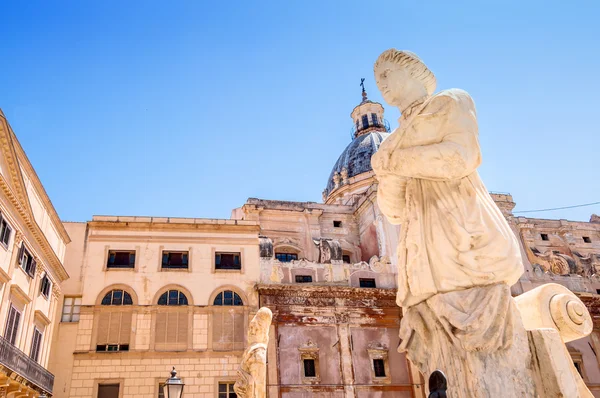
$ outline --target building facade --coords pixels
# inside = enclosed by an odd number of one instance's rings
[[[69,277],[63,266],[66,247],[70,239],[33,168],[3,113],[0,112],[0,326],[0,397],[36,397],[42,394],[53,394],[54,376],[48,369],[52,336],[57,324],[54,315],[60,306],[61,284]]]
[[[382,105],[368,100],[364,90],[361,103],[352,111],[353,139],[335,163],[324,188],[323,203],[249,199],[226,220],[123,216],[94,216],[90,222],[60,223],[37,177],[4,118],[0,181],[3,191],[0,203],[0,320],[5,325],[0,344],[15,353],[5,356],[0,349],[0,394],[36,396],[43,392],[58,397],[164,397],[162,385],[174,365],[185,383],[184,398],[232,398],[236,371],[246,344],[247,323],[262,305],[273,310],[268,353],[268,396],[287,398],[315,397],[356,398],[426,397],[424,378],[397,349],[401,310],[396,304],[397,274],[395,253],[401,226],[390,225],[377,206],[377,182],[369,161],[389,132]],[[600,223],[596,215],[588,222],[526,218],[513,215],[514,202],[510,194],[491,194],[521,244],[525,273],[512,289],[514,296],[549,282],[563,284],[581,298],[594,318],[594,331],[589,337],[567,344],[575,364],[595,396],[600,397]],[[25,358],[39,373],[16,369],[5,358]]]

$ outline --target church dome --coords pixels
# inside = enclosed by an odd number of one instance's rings
[[[334,176],[338,174],[344,179],[348,179],[360,174],[368,172],[372,170],[371,165],[371,156],[378,150],[381,143],[385,138],[389,136],[389,133],[382,131],[372,131],[358,136],[345,148],[335,164],[330,174],[326,188],[325,194],[328,195],[336,188]]]

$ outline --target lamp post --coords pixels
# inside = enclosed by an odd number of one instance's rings
[[[428,398],[446,398],[447,396],[446,391],[447,393],[447,380],[443,372],[439,370],[435,370],[429,377],[429,387],[430,393]]]
[[[166,393],[166,398],[181,398],[184,386],[185,385],[179,377],[177,377],[177,373],[174,366],[171,372],[171,377],[166,380],[165,384],[164,389]]]

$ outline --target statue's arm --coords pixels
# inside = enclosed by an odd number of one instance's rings
[[[433,118],[433,122],[439,122],[439,128],[444,130],[442,142],[435,144],[396,149],[390,153],[386,163],[379,166],[388,173],[404,177],[437,180],[450,180],[462,178],[474,172],[481,162],[476,116],[474,106],[467,93],[464,98],[445,97],[441,99],[441,115],[432,114],[424,116]]]

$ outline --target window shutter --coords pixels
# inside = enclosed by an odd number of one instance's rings
[[[18,253],[18,263],[21,264],[22,264],[22,260],[24,249],[24,242],[22,242]]]
[[[41,339],[42,335],[40,331],[36,328],[34,330],[32,344],[30,356],[33,360],[37,362],[39,357],[39,354],[41,346]]]
[[[183,350],[187,349],[188,322],[188,312],[186,311],[184,312],[178,312],[178,316],[177,339],[178,347]]]
[[[12,327],[12,333],[11,331],[10,341],[13,345],[16,344],[16,341],[19,324],[21,315],[16,309],[12,308],[14,312],[14,319]]]
[[[105,345],[109,343],[109,329],[111,318],[111,312],[101,312],[98,317],[97,341],[96,345]]]
[[[213,314],[213,349],[218,350],[223,350],[223,329],[224,331],[223,321],[224,311],[215,311]]]
[[[4,233],[2,239],[3,243],[7,245],[8,245],[10,238],[11,233],[12,231],[11,227],[6,224],[5,226]]]
[[[177,339],[178,319],[178,313],[169,312],[167,313],[166,336],[166,342],[169,346],[177,343]]]
[[[234,332],[234,315],[231,311],[227,311],[223,313],[223,331],[222,336],[223,346],[222,350],[230,350],[233,348]]]
[[[31,259],[31,261],[30,265],[27,270],[28,275],[33,278],[35,275],[36,267],[37,263],[36,263],[35,259]]]
[[[244,350],[244,338],[245,334],[244,325],[244,314],[237,312],[233,314],[234,319],[233,336],[234,337],[233,344],[233,350]]]
[[[5,333],[5,338],[10,342],[13,344],[15,343],[11,340],[12,338],[14,323],[15,318],[16,314],[16,310],[11,306],[9,311],[9,315],[7,321]]]
[[[163,312],[159,312],[156,314],[155,335],[155,344],[166,344],[167,321],[167,313]]]
[[[110,314],[110,318],[108,334],[108,339],[107,344],[118,344],[119,342],[118,340],[120,336],[121,317],[122,313],[114,312]]]
[[[118,344],[129,344],[130,340],[131,331],[132,317],[132,313],[124,312],[119,315],[121,315],[121,321],[119,334],[118,339]]]

